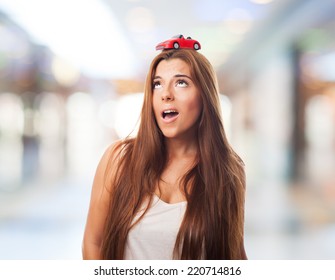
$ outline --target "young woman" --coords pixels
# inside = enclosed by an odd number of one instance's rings
[[[137,136],[119,141],[107,149],[98,166],[92,189],[92,194],[83,243],[83,259],[246,259],[244,244],[244,218],[245,176],[243,162],[228,143],[221,118],[217,83],[215,74],[209,62],[202,54],[190,49],[164,50],[153,59],[146,81],[144,101],[141,114],[141,122]]]

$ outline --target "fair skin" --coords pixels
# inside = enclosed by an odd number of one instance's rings
[[[172,204],[186,200],[180,185],[180,179],[193,165],[195,161],[197,152],[196,134],[197,124],[202,108],[202,104],[199,91],[191,78],[189,66],[183,61],[179,59],[162,60],[157,67],[154,80],[153,101],[153,108],[158,125],[164,136],[168,154],[168,162],[161,176],[161,180],[156,187],[156,193],[164,202]],[[112,157],[111,162],[116,163],[111,166],[112,170],[111,175],[115,174],[115,169],[117,165],[117,161],[115,149],[113,144],[104,154],[98,166],[93,184],[91,198],[82,247],[83,259],[100,259],[100,249],[104,224],[108,211],[108,205],[110,198],[109,193],[104,184],[105,180],[104,176],[109,157]],[[174,113],[168,115],[166,110],[173,110]]]
[[[198,120],[202,110],[202,104],[199,91],[191,77],[190,69],[187,63],[180,59],[162,60],[157,67],[153,83],[153,108],[158,125],[165,137],[165,142],[168,154],[168,162],[166,167],[162,174],[160,183],[155,192],[167,203],[177,203],[186,199],[181,189],[180,183],[180,179],[193,165],[196,157],[197,151],[196,132]]]
[[[94,180],[91,194],[91,198],[87,220],[84,235],[82,246],[82,251],[83,259],[88,260],[94,260],[101,259],[100,254],[100,248],[102,240],[102,234],[105,221],[108,211],[108,205],[110,197],[109,194],[109,190],[107,190],[104,183],[105,181],[104,175],[107,167],[109,158],[114,158],[113,161],[116,160],[115,155],[115,145],[112,145],[107,149],[102,158],[97,168]],[[115,165],[111,166],[112,170],[112,177],[115,173]]]

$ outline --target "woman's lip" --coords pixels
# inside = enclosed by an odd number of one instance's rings
[[[175,108],[165,108],[165,109],[161,111],[161,114],[163,117],[163,113],[167,111],[175,111],[179,113],[177,109]]]
[[[165,118],[161,117],[162,121],[167,124],[173,122],[178,118],[179,114],[178,112],[178,114],[174,116],[169,118]]]

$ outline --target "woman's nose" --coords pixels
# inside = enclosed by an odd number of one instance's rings
[[[166,88],[162,94],[162,101],[169,101],[174,100],[173,93],[170,88]]]

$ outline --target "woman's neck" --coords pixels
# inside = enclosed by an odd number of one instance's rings
[[[167,153],[167,155],[169,160],[178,159],[184,158],[195,157],[197,153],[197,144],[195,140],[191,141],[187,141],[178,139],[171,139],[167,138],[166,137],[165,142]]]

